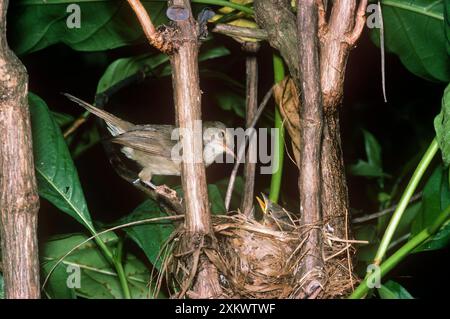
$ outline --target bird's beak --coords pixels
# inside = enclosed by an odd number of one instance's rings
[[[256,198],[262,210],[262,212],[264,212],[265,214],[267,207],[266,202],[261,199],[257,196],[256,197]]]
[[[233,150],[231,149],[225,144],[223,147],[224,147],[225,153],[230,155],[235,159],[236,159],[236,155],[235,155]]]

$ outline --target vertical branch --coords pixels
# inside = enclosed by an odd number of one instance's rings
[[[322,156],[322,178],[323,182],[322,207],[325,219],[335,231],[334,235],[341,238],[348,238],[348,192],[345,174],[340,135],[339,109],[342,99],[346,64],[350,50],[361,34],[365,21],[365,11],[367,4],[367,0],[361,0],[356,12],[356,0],[336,0],[333,7],[326,34],[322,37],[321,60],[325,62],[321,64],[321,82],[323,94],[324,112],[325,123]]]
[[[0,0],[0,121],[0,135],[2,139],[0,146],[0,226],[1,248],[6,298],[40,298],[38,247],[37,242],[37,215],[39,208],[39,201],[34,170],[31,133],[27,96],[28,77],[25,68],[9,48],[6,39],[6,17],[8,0]]]
[[[198,56],[199,45],[197,24],[193,17],[189,0],[170,0],[169,6],[175,5],[184,7],[189,13],[189,18],[185,20],[180,20],[176,22],[177,31],[173,40],[180,44],[177,49],[170,58],[172,69],[172,80],[174,92],[174,98],[176,113],[176,121],[180,129],[180,137],[183,148],[183,161],[181,167],[181,177],[186,209],[185,218],[185,230],[192,239],[190,244],[196,249],[201,249],[200,244],[205,236],[213,237],[207,189],[205,166],[203,160],[201,114],[201,93],[199,85]],[[200,262],[195,286],[197,295],[204,298],[218,296],[221,292],[216,269],[200,254]]]
[[[258,63],[256,55],[259,49],[259,43],[255,42],[247,42],[243,44],[243,50],[247,53],[246,62],[246,127],[249,128],[253,120],[257,110],[258,96]],[[247,216],[253,216],[253,209],[254,187],[255,181],[256,161],[252,161],[252,152],[256,151],[255,139],[251,138],[249,141],[249,145],[246,157],[244,169],[245,187],[241,207],[241,212]]]
[[[320,157],[321,152],[322,130],[322,97],[320,79],[318,30],[318,11],[316,0],[298,0],[297,5],[298,43],[301,92],[300,125],[300,144],[302,148],[299,159],[299,182],[301,225],[308,229],[308,239],[303,247],[305,255],[300,268],[300,277],[305,279],[304,292],[308,298],[316,295],[322,286],[323,276],[323,265],[321,235],[321,204],[320,200],[321,192]]]

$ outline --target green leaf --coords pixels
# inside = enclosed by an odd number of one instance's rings
[[[380,168],[370,164],[368,162],[361,160],[357,160],[359,161],[355,164],[350,166],[350,173],[355,176],[374,177],[382,177],[385,175],[382,170]]]
[[[224,200],[217,185],[211,184],[209,185],[208,186],[208,192],[209,198],[211,205],[211,212],[214,214],[225,214],[226,212],[225,203],[224,205]]]
[[[422,209],[421,213],[417,216],[413,224],[412,235],[415,235],[427,227],[433,224],[434,221],[441,211],[441,189],[442,185],[443,173],[442,167],[438,167],[433,173],[425,186],[423,193],[422,205]]]
[[[224,109],[222,110],[232,111],[238,116],[245,119],[245,97],[242,95],[235,92],[231,90],[224,90],[222,89],[214,94],[213,98],[220,108]]]
[[[412,237],[422,230],[432,225],[441,212],[445,210],[450,204],[450,193],[448,169],[444,169],[441,165],[433,173],[425,186],[422,203],[423,208],[416,217],[412,225]],[[416,252],[434,250],[444,248],[450,244],[450,223],[448,222],[431,238],[414,250]]]
[[[46,287],[46,293],[53,298],[60,298],[65,295],[52,294],[56,292],[63,293],[65,289],[70,289],[78,296],[86,298],[123,298],[122,290],[116,272],[98,249],[96,244],[91,241],[84,244],[64,259],[62,263],[56,269],[60,268],[60,274],[53,273],[50,278],[49,285],[53,287],[51,291]],[[55,263],[71,249],[85,240],[87,236],[83,234],[70,234],[64,236],[56,237],[47,242],[44,247],[42,255],[43,269],[43,274],[46,276]],[[125,272],[133,298],[148,298],[148,289],[147,285],[150,278],[150,274],[148,270],[142,262],[138,260],[135,256],[128,254],[123,262]],[[101,236],[106,245],[113,248],[118,243],[118,238],[112,231]],[[74,279],[77,274],[80,275],[78,284]],[[67,288],[68,283],[72,283],[74,288]]]
[[[450,82],[450,60],[446,48],[446,39],[444,29],[444,0],[381,0],[382,5],[385,34],[385,43],[387,50],[396,54],[408,70],[416,75],[424,78],[430,80],[446,82]],[[372,33],[372,37],[376,43],[379,43],[379,29],[374,29]]]
[[[144,252],[150,262],[159,270],[161,266],[161,259],[157,259],[159,253],[163,245],[175,229],[173,225],[170,221],[163,221],[156,223],[151,223],[123,228],[127,234]],[[129,215],[121,219],[117,224],[122,224],[140,220],[168,216],[155,201],[148,199],[139,206]]]
[[[97,51],[111,49],[144,41],[142,31],[135,15],[126,1],[96,0],[55,0],[49,1],[33,0],[12,1],[11,15],[10,20],[13,37],[11,39],[13,49],[20,55],[30,53],[44,48],[56,43],[63,43],[76,50],[85,51]],[[168,21],[165,15],[166,1],[148,1],[143,2],[152,19],[156,26]],[[67,21],[72,12],[68,13],[66,8],[71,4],[79,5],[81,13],[80,28],[68,28]]]
[[[441,150],[444,163],[448,166],[450,163],[450,84],[446,87],[442,101],[442,108],[440,114],[436,117],[434,121],[434,125],[439,146]]]
[[[356,164],[350,166],[350,173],[356,176],[373,177],[383,177],[387,176],[383,171],[382,165],[381,154],[381,147],[376,138],[369,132],[363,129],[365,148],[366,155],[367,157],[367,161],[362,160],[358,160]]]
[[[435,235],[420,246],[416,248],[415,252],[425,251],[438,250],[449,246],[450,244],[450,221],[447,221]]]
[[[447,51],[450,56],[450,2],[446,1],[444,3],[444,12],[445,30],[446,35]]]
[[[378,288],[378,292],[380,296],[381,299],[414,299],[414,298],[406,289],[396,282],[392,281],[388,281],[387,283]]]
[[[46,199],[61,210],[74,218],[86,227],[93,233],[95,232],[79,180],[76,168],[72,160],[65,141],[57,124],[47,106],[43,100],[30,92],[29,99],[33,140],[33,148],[35,165],[39,195]]]
[[[127,78],[141,72],[147,75],[152,74],[159,77],[171,75],[171,68],[169,64],[169,57],[165,54],[157,53],[159,54],[148,54],[119,59],[110,64],[98,83],[97,90],[97,94],[101,93]],[[202,47],[199,56],[199,60],[200,62],[228,55],[231,52],[225,47],[220,45],[218,46],[211,41]],[[162,67],[158,71],[158,67]]]
[[[365,149],[367,157],[369,164],[370,164],[376,167],[382,167],[381,154],[381,147],[380,145],[373,135],[369,132],[365,130],[363,130],[364,137],[365,143]]]
[[[98,94],[103,92],[119,82],[135,74],[140,71],[147,73],[152,71],[159,66],[169,61],[169,57],[164,54],[155,54],[151,55],[145,54],[147,55],[143,55],[132,57],[119,59],[110,64],[101,78],[98,84],[96,93]]]

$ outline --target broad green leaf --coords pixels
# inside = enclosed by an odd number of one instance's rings
[[[46,199],[61,210],[74,218],[86,227],[93,233],[95,232],[79,180],[76,168],[72,160],[65,141],[57,124],[47,106],[43,100],[30,92],[29,99],[33,140],[33,148],[35,165],[39,195]]]
[[[126,1],[100,0],[18,0],[11,2],[10,28],[14,35],[11,39],[13,47],[17,54],[25,54],[42,49],[56,43],[63,43],[76,50],[85,51],[97,51],[111,49],[144,41],[141,29],[134,14]],[[166,1],[150,1],[142,1],[156,26],[168,21],[165,16]],[[72,11],[67,12],[69,5],[79,5],[80,11],[80,28],[69,28],[67,22],[71,17]]]
[[[446,35],[447,51],[450,56],[450,2],[448,1],[444,1],[444,12],[445,30]]]
[[[422,202],[423,208],[419,213],[415,219],[412,226],[412,237],[425,228],[431,226],[439,215],[443,211],[450,205],[450,192],[448,170],[440,166],[434,172],[427,183],[424,189],[424,193]],[[450,223],[448,222],[432,237],[413,251],[416,252],[431,250],[435,250],[443,248],[450,244]]]
[[[226,210],[223,197],[222,196],[218,187],[214,184],[210,184],[209,186],[208,184],[208,192],[209,198],[211,205],[211,212],[214,214],[225,214]]]
[[[242,95],[235,92],[231,90],[220,90],[214,94],[214,99],[220,108],[224,109],[222,110],[232,111],[238,116],[245,119],[245,97]]]
[[[158,269],[160,269],[161,263],[161,258],[157,259],[159,253],[162,247],[174,230],[173,222],[167,221],[163,221],[156,223],[149,223],[141,225],[127,227],[123,229],[127,234],[144,252],[151,263]],[[157,203],[149,199],[144,202],[139,206],[129,215],[121,219],[117,224],[125,224],[134,221],[167,216],[167,214],[161,209]]]
[[[368,163],[368,162],[361,160],[357,160],[359,161],[355,164],[350,166],[350,173],[355,176],[374,177],[382,177],[385,175],[380,167],[377,167]]]
[[[132,57],[118,59],[109,66],[99,81],[97,88],[97,94],[101,93],[127,78],[141,72],[147,75],[152,74],[156,76],[167,76],[171,74],[171,68],[169,62],[169,57],[165,54],[158,53],[160,54],[148,54]],[[200,62],[228,55],[230,52],[226,47],[214,45],[211,41],[203,46],[199,55],[199,60]]]
[[[383,172],[381,156],[381,147],[376,139],[369,131],[363,130],[364,138],[365,150],[367,158],[367,161],[362,160],[358,160],[356,164],[350,166],[350,173],[356,176],[375,177],[383,177],[387,175]]]
[[[446,247],[450,245],[450,221],[448,221],[448,222],[444,224],[442,228],[431,238],[424,243],[415,250],[415,252],[424,251],[438,250]]]
[[[61,270],[60,276],[51,275],[49,284],[54,286],[67,286],[68,282],[76,285],[72,289],[76,295],[85,298],[123,298],[122,290],[116,273],[107,260],[103,256],[94,242],[91,241],[84,244],[63,260],[59,267]],[[85,240],[87,236],[83,234],[70,234],[65,236],[53,238],[45,244],[42,254],[43,270],[43,274],[47,275],[52,266],[73,247],[79,244]],[[123,262],[125,271],[132,297],[135,298],[148,298],[148,289],[147,285],[151,276],[145,265],[132,255],[128,254]],[[101,236],[106,245],[113,247],[117,244],[118,238],[112,231]],[[80,275],[78,287],[72,277],[77,274],[78,269]],[[57,298],[62,298],[58,295],[54,296],[50,295],[50,297]],[[59,292],[65,288],[60,287]],[[64,280],[64,271],[66,272]]]
[[[376,167],[382,167],[381,154],[381,147],[380,145],[373,135],[369,132],[365,130],[363,130],[365,145],[365,149],[367,157],[369,164],[370,164]]]
[[[396,282],[392,281],[389,281],[383,285],[379,288],[378,287],[378,292],[380,296],[381,299],[414,299],[414,298],[406,289]]]
[[[444,28],[444,0],[381,0],[382,5],[385,33],[385,42],[387,50],[396,54],[408,70],[416,75],[424,78],[430,80],[446,82],[450,82],[450,61],[446,47],[446,38]],[[375,42],[379,44],[379,29],[374,29],[372,35]]]
[[[442,157],[444,162],[447,166],[450,164],[450,83],[445,90],[444,95],[442,101],[442,108],[440,114],[436,117],[434,121],[434,125],[438,142],[442,153]]]
[[[142,55],[134,57],[124,58],[119,59],[110,64],[101,78],[98,84],[97,89],[97,94],[101,93],[123,80],[139,72],[144,72],[146,73],[153,72],[153,70],[162,64],[169,62],[169,57],[164,54],[155,54],[153,55]]]

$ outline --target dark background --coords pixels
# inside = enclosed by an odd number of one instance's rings
[[[397,177],[407,161],[422,154],[434,135],[433,120],[440,110],[444,85],[423,80],[413,75],[406,70],[396,56],[388,54],[386,66],[388,103],[384,103],[381,88],[380,53],[365,33],[357,48],[352,52],[348,63],[344,102],[341,110],[343,147],[346,166],[352,164],[361,158],[365,159],[362,127],[374,134],[382,146],[384,171]],[[147,52],[150,48],[145,45],[113,50],[108,52],[80,53],[62,45],[56,45],[26,56],[23,60],[29,72],[30,90],[43,98],[52,110],[79,116],[83,110],[64,98],[60,93],[66,91],[87,101],[93,101],[98,81],[109,63],[118,58]],[[129,213],[144,200],[145,196],[115,174],[106,157],[102,145],[98,143],[75,160],[92,217],[103,222],[110,222]],[[111,99],[106,108],[116,114],[136,123],[173,123],[174,117],[170,76],[162,79],[148,79],[134,86],[125,89]],[[392,272],[389,277],[399,282],[415,297],[434,297],[438,288],[450,284],[448,272],[449,265],[448,250],[422,253],[410,257]],[[379,208],[373,191],[377,186],[376,181],[348,175],[351,208],[354,213],[375,213]],[[41,206],[39,226],[41,242],[51,235],[64,232],[83,231],[78,224],[43,200]],[[201,66],[220,70],[244,84],[245,80],[245,61],[239,45],[224,37],[216,36],[217,40],[225,44],[231,51],[231,56],[208,61]],[[201,79],[201,87],[203,91],[203,120],[223,120],[227,125],[242,126],[243,120],[219,108],[208,93],[220,90],[223,84],[219,81]],[[286,155],[281,202],[295,212],[297,195],[296,169]],[[272,50],[265,44],[259,53],[260,73],[260,96],[262,97],[273,82],[272,65]],[[208,182],[213,183],[230,175],[232,164],[216,164],[207,169]],[[257,176],[257,192],[266,191],[270,182],[270,176]],[[91,118],[80,130],[81,131],[97,124]],[[387,179],[385,188],[388,193],[393,180]],[[169,179],[170,183],[178,183],[178,179]],[[274,103],[268,107],[273,114]]]

